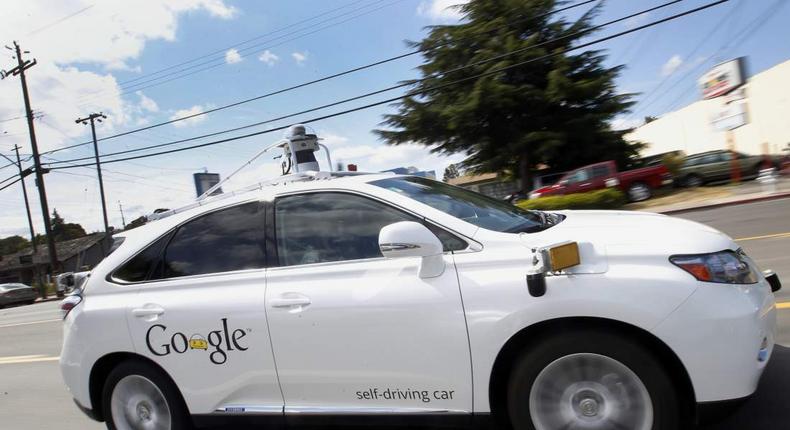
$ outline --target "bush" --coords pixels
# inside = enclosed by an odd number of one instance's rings
[[[576,209],[616,209],[620,208],[626,204],[627,200],[624,194],[620,191],[615,189],[607,188],[608,189],[566,195],[541,197],[536,199],[526,200],[517,203],[518,206],[524,209],[547,210]]]

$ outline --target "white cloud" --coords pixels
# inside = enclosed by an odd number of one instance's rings
[[[417,11],[418,15],[429,18],[434,21],[455,21],[460,20],[463,16],[461,12],[454,6],[464,4],[468,2],[468,0],[424,0],[418,6]]]
[[[679,55],[675,54],[668,60],[664,63],[661,69],[661,75],[665,77],[671,75],[677,71],[679,67],[683,64],[683,59]]]
[[[294,52],[291,54],[292,58],[296,61],[297,65],[303,65],[306,60],[307,60],[308,56],[308,51],[303,51],[305,52]]]
[[[209,105],[205,107],[201,105],[195,105],[189,108],[178,110],[168,119],[172,120],[186,116],[195,115],[201,113],[210,108]],[[207,115],[199,115],[191,118],[176,122],[172,124],[174,127],[181,128],[188,126],[194,125],[202,122],[206,120]]]
[[[260,61],[266,64],[271,67],[279,61],[279,57],[270,51],[269,50],[265,50],[258,58]]]
[[[243,59],[242,57],[236,49],[229,49],[225,54],[225,60],[227,64],[233,64],[241,62]]]
[[[632,29],[646,23],[651,16],[651,13],[647,12],[626,20],[621,24],[628,29]]]
[[[136,92],[136,93],[140,98],[139,106],[144,110],[150,112],[154,113],[159,111],[158,104],[152,99],[144,95],[141,90]]]

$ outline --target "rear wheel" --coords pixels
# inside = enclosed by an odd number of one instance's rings
[[[629,186],[628,191],[627,190],[629,200],[633,202],[637,202],[646,200],[651,197],[651,191],[650,187],[646,184],[642,182],[635,182]]]
[[[186,408],[174,384],[158,369],[139,361],[127,361],[120,364],[110,372],[104,386],[102,397],[102,408],[108,430],[114,430],[178,430],[192,428]]]
[[[690,174],[692,175],[687,176],[684,181],[684,185],[687,187],[694,188],[703,185],[703,180],[701,176],[694,174]]]
[[[583,429],[664,430],[682,428],[677,397],[669,375],[651,353],[639,344],[619,335],[597,331],[583,331],[549,339],[525,351],[516,363],[510,378],[507,395],[508,413],[515,430]]]

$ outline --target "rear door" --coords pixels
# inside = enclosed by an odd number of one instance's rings
[[[278,267],[267,270],[267,313],[287,417],[291,414],[401,414],[443,412],[470,412],[472,407],[470,355],[463,309],[452,253],[444,254],[446,269],[439,277],[422,279],[418,275],[420,258],[385,259],[377,247],[380,228],[398,221],[423,221],[418,217],[367,196],[340,192],[321,192],[283,196],[275,201],[272,226],[267,233],[276,248]]]
[[[192,414],[220,413],[281,415],[283,403],[277,379],[265,315],[265,256],[263,240],[264,216],[260,202],[254,202],[210,212],[186,222],[156,242],[112,275],[120,282],[134,282],[128,288],[138,288],[138,295],[129,303],[127,320],[136,351],[159,364],[176,382]]]

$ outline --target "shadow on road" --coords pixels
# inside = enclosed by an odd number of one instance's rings
[[[790,387],[790,348],[776,345],[771,360],[767,366],[757,390],[755,394],[730,416],[723,421],[717,424],[700,427],[700,430],[741,430],[745,429],[756,430],[786,428],[786,413],[790,408],[790,393],[786,387]]]

